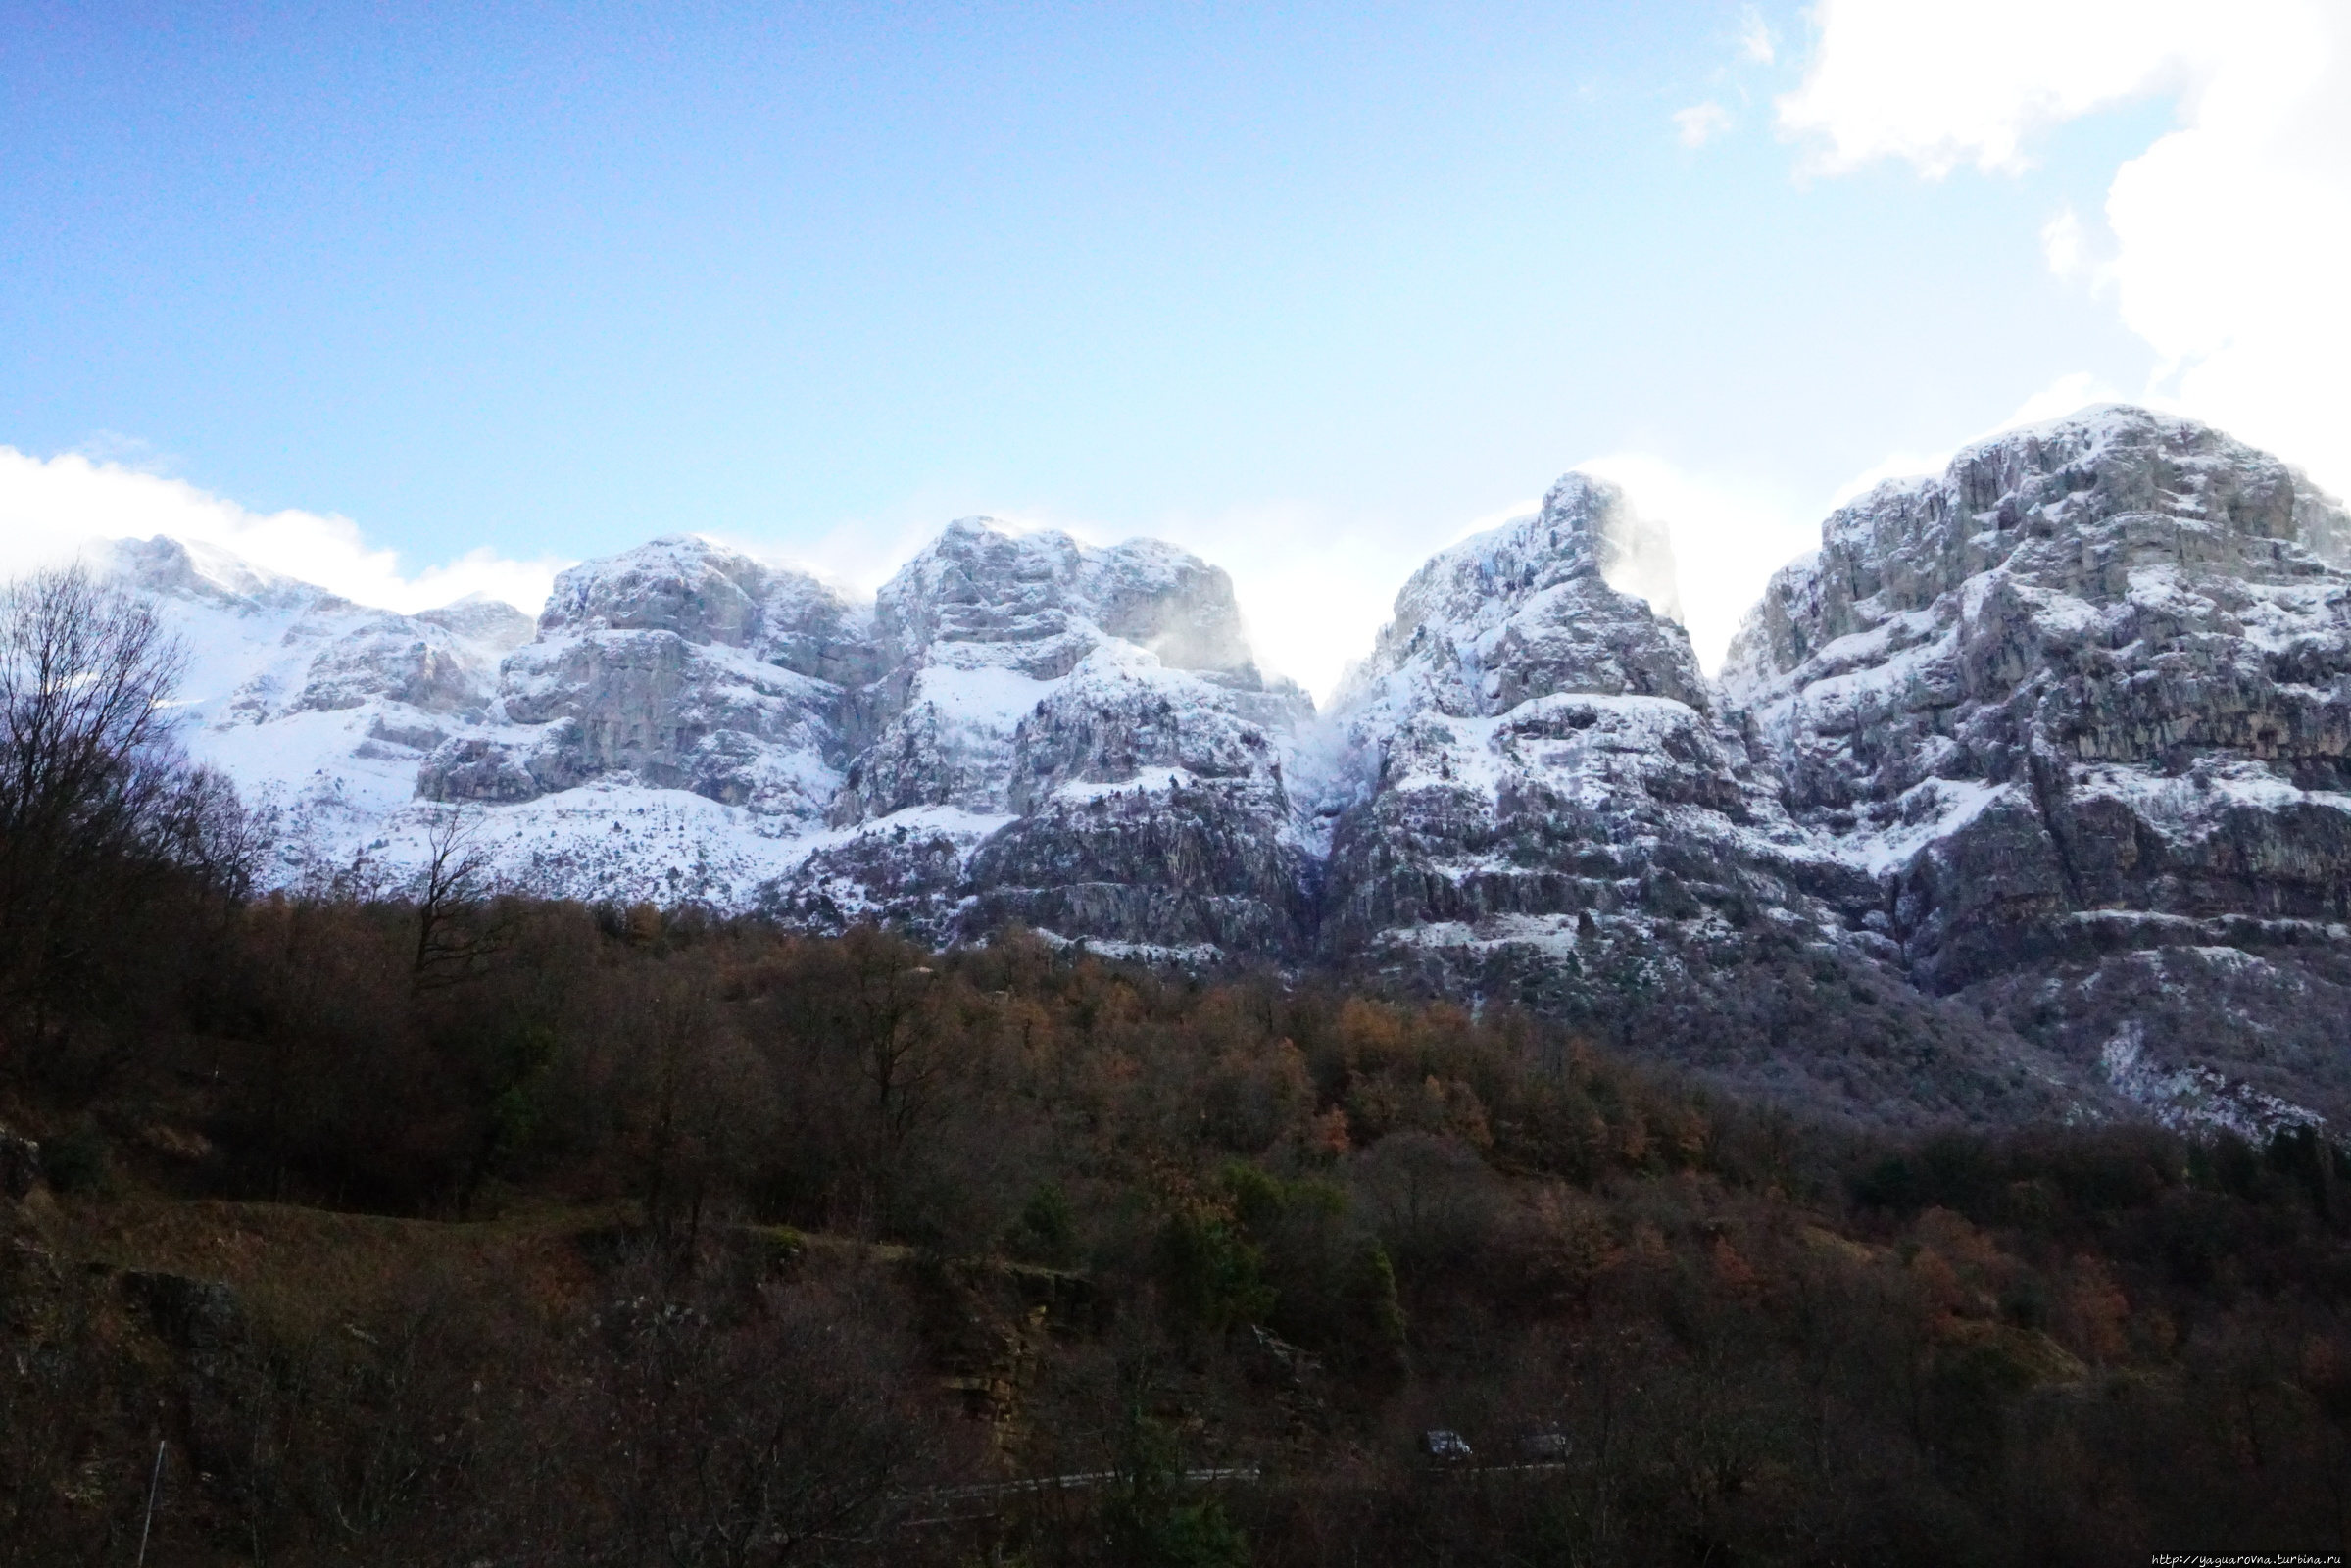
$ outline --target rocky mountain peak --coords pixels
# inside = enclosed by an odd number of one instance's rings
[[[981,814],[1019,813],[1041,807],[1047,795],[1020,783],[1015,732],[1028,736],[1043,770],[1065,782],[1070,724],[1127,737],[1155,737],[1125,763],[1129,770],[1206,757],[1196,745],[1231,718],[1225,699],[1200,696],[1202,680],[1238,695],[1269,693],[1250,657],[1228,575],[1175,546],[1143,539],[1100,550],[1053,531],[1011,534],[987,517],[958,519],[896,574],[878,594],[873,624],[886,670],[867,709],[881,725],[873,742],[853,764],[831,819],[846,826],[919,807],[952,807]],[[1302,694],[1281,682],[1274,707],[1246,723],[1286,722],[1305,705]],[[1093,694],[1088,717],[1060,716],[1080,690]],[[1144,719],[1138,705],[1191,717],[1168,725]],[[1102,758],[1128,757],[1124,741],[1110,743]]]
[[[1744,1087],[1888,1119],[2102,1114],[2133,1102],[2154,1117],[2262,1129],[2283,1118],[2351,1115],[2351,515],[2285,464],[2190,420],[2112,406],[1973,445],[1936,475],[1881,486],[1827,518],[1818,551],[1776,575],[1710,689],[1676,619],[1670,541],[1614,484],[1571,472],[1526,516],[1441,552],[1412,576],[1325,726],[1298,688],[1255,670],[1228,576],[1180,548],[1146,540],[1105,549],[969,517],[952,524],[862,607],[806,574],[683,536],[566,571],[529,642],[520,615],[487,603],[396,616],[166,540],[122,547],[121,567],[197,641],[194,746],[282,811],[289,868],[399,855],[443,801],[477,802],[518,879],[563,896],[706,902],[824,929],[881,919],[935,940],[984,936],[1009,921],[1117,952],[1333,963],[1405,987],[1515,1001]]]
[[[1710,707],[1709,690],[1685,631],[1670,616],[1679,612],[1670,542],[1662,526],[1640,515],[1616,484],[1570,472],[1551,487],[1539,513],[1463,541],[1432,558],[1406,583],[1370,658],[1340,699],[1342,709],[1381,700],[1376,693],[1456,716],[1494,715],[1533,698],[1561,693],[1669,697],[1703,712]],[[1651,600],[1613,583],[1637,580],[1656,596]]]
[[[1032,678],[1053,678],[1066,673],[1092,648],[1084,606],[1075,591],[1084,547],[1055,530],[1013,535],[987,517],[958,518],[888,581],[876,596],[876,636],[892,648],[896,662],[924,661],[937,645],[960,645],[951,660],[965,667],[989,665],[1015,669]]]
[[[1829,517],[1818,553],[1777,574],[1734,645],[1723,685],[1784,782],[1785,805],[1828,852],[1873,871],[1884,901],[1868,917],[1900,945],[1909,975],[1931,990],[1963,993],[2079,1063],[2101,1063],[2119,1093],[2192,1098],[2223,1082],[2268,1098],[2351,1091],[2336,1042],[2351,987],[2351,572],[2339,566],[2344,509],[2287,466],[2204,424],[2110,405],[1967,448],[1938,476],[1881,486]]]
[[[223,549],[198,541],[184,541],[165,534],[145,539],[120,539],[109,542],[97,565],[138,593],[161,599],[207,605],[242,614],[280,612],[334,599],[318,586],[255,566]]]
[[[1011,533],[989,517],[959,518],[895,575],[877,596],[874,627],[901,660],[1008,668],[1040,680],[1064,676],[1106,636],[1146,648],[1170,667],[1257,679],[1228,574],[1173,545],[1138,539],[1106,549],[1091,548],[1056,530]]]
[[[620,555],[583,564],[560,574],[538,625],[543,636],[608,631],[665,631],[698,645],[754,646],[766,633],[789,636],[811,612],[830,611],[835,619],[845,618],[849,606],[810,574],[766,564],[696,535],[662,537]],[[771,603],[785,613],[770,614]]]
[[[2195,421],[2121,405],[2107,405],[1988,439],[1959,453],[1940,476],[1890,481],[1837,510],[1824,524],[1820,552],[1782,569],[1734,643],[1723,682],[1744,703],[1840,638],[1868,633],[1933,606],[1970,580],[1994,569],[2066,596],[2069,603],[2122,603],[2166,571],[2211,580],[2238,577],[2280,580],[2346,564],[2351,524],[2341,506],[2281,461]]]

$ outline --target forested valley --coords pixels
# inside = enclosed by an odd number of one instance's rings
[[[170,662],[135,609],[74,578],[9,600],[0,826],[0,1561],[30,1563],[673,1564],[2123,1563],[2160,1552],[2345,1551],[2351,1516],[2351,1158],[2311,1128],[2255,1143],[2116,1124],[1897,1136],[1731,1100],[1509,1006],[1466,1007],[1312,973],[1169,971],[1114,962],[1017,929],[941,953],[869,928],[827,940],[692,910],[551,903],[491,884],[453,816],[424,874],[393,882],[358,866],[264,893],[234,796],[176,758],[158,718]]]

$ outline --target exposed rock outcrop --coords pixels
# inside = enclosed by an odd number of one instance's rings
[[[1291,683],[1265,680],[1253,662],[1226,574],[1168,545],[1147,540],[1094,551],[1059,533],[1012,535],[971,518],[954,524],[880,590],[873,620],[884,672],[857,700],[878,734],[849,764],[831,813],[844,838],[816,849],[804,871],[769,890],[770,906],[804,919],[843,920],[882,913],[932,933],[984,931],[1016,919],[1065,937],[1140,946],[1294,951],[1312,933],[1312,866],[1293,830],[1281,758],[1312,704]]]
[[[2203,425],[2133,409],[2108,407],[1979,444],[1936,477],[1882,486],[1830,517],[1819,553],[1778,574],[1732,650],[1724,688],[1784,778],[1788,811],[1833,854],[1874,873],[1883,899],[1875,912],[1919,984],[1997,1011],[2123,1089],[2208,1068],[2275,1095],[2317,1095],[2329,1114],[2351,1113],[2351,1064],[2340,1045],[2351,1016],[2351,593],[2345,511],[2286,466]]]
[[[672,537],[561,574],[531,643],[507,657],[497,694],[509,735],[453,738],[424,762],[418,776],[419,794],[441,801],[517,802],[602,780],[623,779],[657,789],[679,789],[765,816],[808,823],[822,818],[846,746],[844,689],[810,670],[859,674],[872,666],[872,647],[861,612],[808,574],[772,567],[701,539]]]
[[[1642,881],[1673,876],[1730,833],[1762,848],[1778,814],[1769,784],[1750,777],[1737,737],[1712,723],[1707,684],[1681,627],[1606,582],[1601,566],[1615,540],[1645,530],[1616,487],[1571,473],[1550,490],[1541,512],[1438,555],[1407,583],[1368,663],[1352,673],[1332,709],[1347,747],[1330,877],[1329,940],[1342,949],[1428,923],[1473,923],[1491,916],[1554,916],[1616,910]]]
[[[1143,946],[1212,947],[1232,954],[1288,955],[1304,951],[1315,928],[1315,866],[1294,827],[1282,760],[1297,725],[1312,717],[1311,705],[1294,688],[1265,689],[1252,670],[1196,672],[1169,668],[1131,644],[1100,648],[1037,705],[1015,729],[1006,802],[1017,817],[974,855],[975,923],[983,930],[1009,921]]]
[[[1615,486],[1571,473],[1547,494],[1541,513],[1440,554],[1406,585],[1372,659],[1334,707],[1355,776],[1345,776],[1326,878],[1325,954],[1438,989],[1517,1000],[1585,1021],[1594,1032],[1743,1084],[1899,1120],[1920,1110],[1978,1117],[2029,1115],[2064,1086],[2023,1041],[1906,993],[1893,945],[1851,915],[1875,894],[1868,875],[1824,855],[1782,806],[1777,775],[1753,762],[1740,729],[1723,721],[1683,628],[1607,580],[1605,565],[1649,530]],[[1670,603],[1671,581],[1652,565],[1647,587]]]

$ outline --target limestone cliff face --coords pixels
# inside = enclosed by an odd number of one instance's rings
[[[1354,796],[1337,819],[1329,877],[1327,936],[1338,950],[1504,917],[1591,925],[1592,916],[1788,895],[1767,867],[1777,856],[1772,834],[1792,837],[1771,781],[1754,774],[1739,734],[1714,722],[1710,692],[1682,627],[1607,582],[1602,565],[1623,539],[1648,531],[1614,486],[1570,473],[1547,494],[1541,513],[1446,550],[1418,571],[1397,597],[1396,615],[1333,708],[1348,748]]]
[[[1008,533],[986,517],[960,518],[889,581],[876,598],[874,628],[893,665],[922,662],[934,647],[994,647],[1003,651],[994,662],[1043,680],[1065,674],[1104,638],[1127,642],[1155,656],[1167,666],[1257,680],[1227,573],[1160,541],[1135,540],[1104,550],[1091,549],[1059,532]],[[979,657],[965,654],[953,662],[977,664]]]
[[[621,779],[657,789],[677,789],[766,816],[804,823],[819,820],[832,795],[831,767],[845,749],[843,689],[809,670],[860,671],[870,666],[870,645],[859,611],[804,573],[771,567],[703,540],[675,537],[561,574],[531,642],[507,657],[499,675],[499,731],[452,738],[425,760],[417,791],[435,800],[516,803],[597,781]]]
[[[1295,831],[1282,761],[1297,728],[1312,718],[1311,704],[1295,688],[1266,689],[1253,672],[1172,670],[1134,644],[1098,649],[1021,720],[1014,733],[1007,803],[1016,819],[982,846],[972,862],[977,921],[984,929],[1009,920],[1139,945],[1215,948],[1238,955],[1277,956],[1303,952],[1314,931],[1317,868]]]
[[[528,874],[560,890],[594,896],[615,878],[631,893],[654,892],[625,868],[651,851],[670,890],[823,926],[883,917],[943,939],[1023,919],[1065,937],[1167,949],[1228,943],[1295,952],[1313,930],[1311,858],[1296,845],[1281,760],[1293,730],[1313,711],[1302,692],[1256,670],[1225,573],[1171,546],[1145,540],[1098,551],[1057,533],[1015,534],[977,517],[954,523],[862,608],[803,573],[771,566],[697,538],[670,538],[563,574],[528,645],[514,650],[475,702],[482,721],[443,737],[416,774],[421,799],[534,811]],[[741,814],[714,818],[664,807],[647,822],[647,797],[686,796]]]
[[[879,591],[873,620],[880,675],[863,700],[864,720],[878,730],[833,808],[835,824],[844,826],[919,806],[951,806],[985,814],[1026,811],[1035,800],[1012,801],[1015,730],[1100,649],[1149,656],[1125,661],[1129,688],[1155,683],[1151,669],[1187,672],[1237,696],[1261,691],[1226,574],[1161,542],[1134,541],[1105,551],[1090,549],[1055,531],[1015,536],[971,517],[954,523]],[[1213,701],[1196,679],[1169,686],[1191,706]]]
[[[771,905],[800,918],[837,921],[882,913],[932,932],[984,931],[1016,919],[1066,937],[1159,949],[1233,944],[1293,951],[1312,928],[1310,862],[1295,843],[1281,761],[1293,731],[1313,710],[1301,691],[1256,670],[1226,574],[1168,545],[1144,540],[1097,551],[1057,533],[1014,535],[969,518],[952,526],[879,592],[873,620],[883,672],[857,700],[875,737],[849,762],[830,816],[845,837],[817,849],[803,871],[770,889]]]
[[[2351,598],[2345,511],[2281,463],[2202,425],[2132,409],[2105,408],[1984,443],[1960,455],[1940,477],[1883,486],[1829,518],[1819,554],[1779,573],[1732,651],[1725,692],[1785,780],[1788,809],[1831,854],[1872,871],[1881,897],[1867,918],[1900,946],[1910,974],[1929,991],[1964,993],[2139,1097],[2189,1110],[2218,1092],[2201,1076],[2351,1111],[2351,1068],[2339,1044],[2351,1010],[2345,937],[2351,910]]]
[[[1372,657],[1333,709],[1345,739],[1322,917],[1323,954],[1436,989],[1513,999],[1588,1021],[1593,1032],[1750,1087],[1899,1121],[1920,1112],[1991,1118],[2041,1113],[2063,1093],[2062,1075],[2022,1041],[1909,993],[1893,945],[1856,920],[1876,890],[1867,872],[1829,858],[1784,806],[1779,777],[1750,755],[1744,731],[1723,717],[1681,626],[1607,579],[1627,541],[1651,533],[1614,486],[1570,473],[1546,497],[1541,513],[1440,554],[1407,584]],[[1673,587],[1652,547],[1646,588],[1669,604]]]
[[[1702,710],[1708,706],[1707,685],[1677,616],[1672,556],[1661,525],[1637,514],[1618,486],[1570,472],[1546,493],[1540,513],[1450,547],[1420,567],[1397,594],[1393,620],[1380,633],[1370,660],[1338,701],[1342,709],[1394,700],[1458,716],[1493,716],[1527,700],[1564,692],[1590,695],[1662,697]],[[1637,564],[1655,601],[1617,587],[1619,568]]]

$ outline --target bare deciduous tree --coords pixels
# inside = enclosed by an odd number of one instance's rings
[[[185,665],[185,655],[145,604],[77,566],[35,574],[0,589],[0,997],[39,1035],[50,1004],[90,991],[107,948],[122,941],[122,923],[166,877],[241,892],[250,878],[255,852],[245,815],[223,776],[190,764],[173,741],[167,706]]]
[[[493,857],[479,839],[480,812],[454,806],[436,812],[426,832],[427,859],[412,884],[418,930],[412,973],[419,990],[462,979],[475,967],[476,961],[502,946],[502,932],[482,919],[483,910],[496,891]]]

